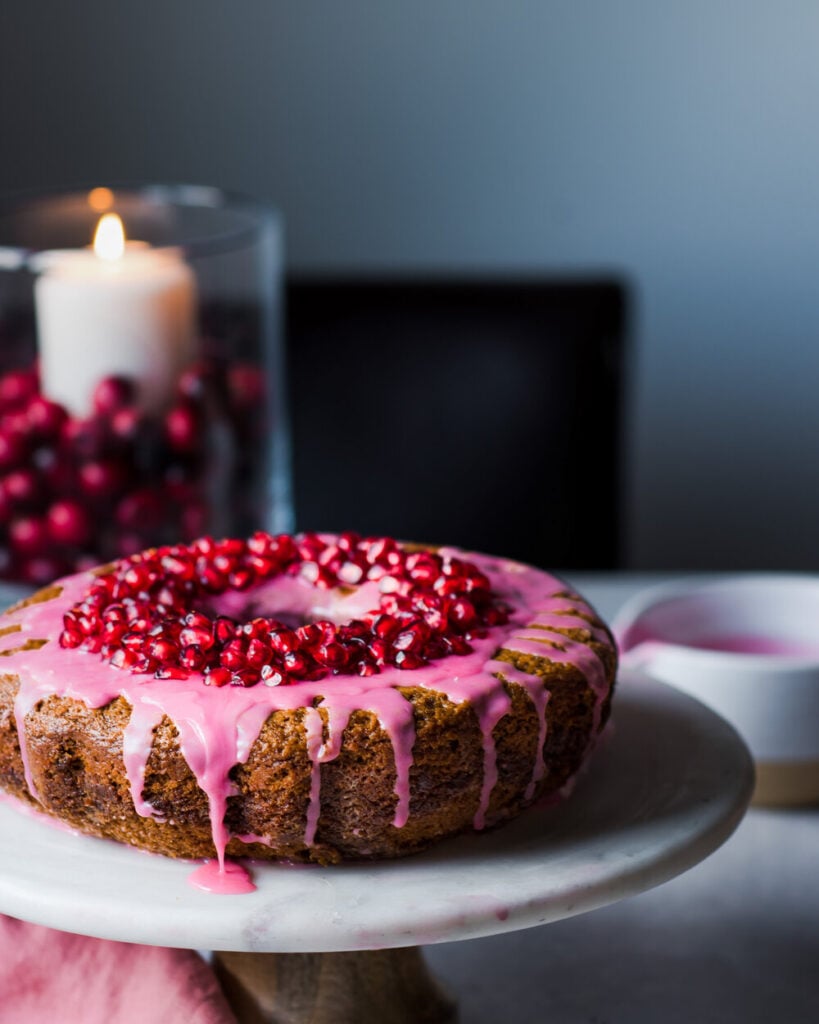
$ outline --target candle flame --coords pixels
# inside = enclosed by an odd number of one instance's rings
[[[102,213],[111,208],[114,203],[114,195],[111,189],[104,187],[96,187],[89,192],[87,199],[88,203],[92,210]]]
[[[94,238],[93,245],[95,254],[99,259],[107,261],[116,261],[123,256],[125,248],[125,238],[123,225],[119,215],[112,213],[106,213],[99,221]]]

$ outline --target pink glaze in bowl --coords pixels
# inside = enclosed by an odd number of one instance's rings
[[[706,580],[681,580],[645,590],[624,605],[613,624],[625,667],[642,670],[693,695],[733,723],[747,741],[757,764],[758,782],[755,800],[761,803],[810,803],[819,801],[819,577],[765,574],[719,577]]]

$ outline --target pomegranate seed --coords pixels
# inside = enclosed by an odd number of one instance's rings
[[[363,578],[365,574],[365,567],[353,561],[349,561],[341,566],[337,573],[338,579],[343,582],[352,585],[358,584]]]
[[[214,645],[215,641],[212,631],[210,627],[195,626],[188,626],[181,630],[179,636],[179,642],[186,647],[193,646],[204,651],[210,650]]]
[[[318,556],[326,545],[316,534],[310,533],[306,533],[297,541],[296,546],[297,551],[301,559],[305,562],[317,560]]]
[[[241,669],[233,673],[230,681],[233,686],[251,687],[259,682],[260,677],[258,671],[251,669]]]
[[[272,648],[258,639],[254,638],[250,640],[247,648],[246,657],[248,666],[258,669],[270,662],[273,655]]]
[[[456,577],[440,575],[435,581],[433,585],[436,592],[444,597],[455,596],[461,592],[462,586],[461,580]]]
[[[138,661],[139,657],[136,652],[125,648],[119,648],[114,653],[109,660],[114,667],[121,669],[129,669],[134,667]]]
[[[206,654],[200,646],[195,644],[189,644],[183,648],[179,656],[180,664],[184,667],[196,671],[203,669],[206,663]]]
[[[317,562],[309,561],[305,561],[301,564],[300,575],[309,583],[315,585],[319,577],[321,569]]]
[[[482,617],[485,624],[490,627],[507,623],[509,616],[508,610],[501,606],[493,605],[486,609],[483,613]]]
[[[207,685],[211,685],[217,687],[221,687],[231,682],[233,674],[229,669],[222,667],[214,667],[207,670],[205,676],[204,680]]]
[[[150,642],[147,646],[147,652],[149,656],[163,663],[168,664],[177,660],[180,652],[178,646],[167,640],[161,639],[157,639]]]
[[[477,620],[477,616],[475,608],[472,602],[468,598],[461,597],[449,602],[446,608],[446,613],[448,620],[462,631],[466,630]]]
[[[459,655],[465,655],[471,653],[473,649],[466,639],[460,636],[454,635],[443,637],[443,642],[446,647],[452,654]]]
[[[229,587],[240,591],[248,589],[255,582],[256,574],[251,568],[243,568],[231,572],[228,578]]]
[[[246,542],[238,538],[226,538],[217,542],[216,549],[218,554],[226,555],[234,557],[243,556],[246,552]]]
[[[296,632],[301,645],[306,646],[313,646],[321,643],[324,638],[323,630],[315,622],[298,628]]]
[[[405,630],[400,633],[393,641],[393,647],[398,651],[406,651],[416,653],[420,653],[423,649],[425,644],[429,638],[429,629],[425,623],[419,621],[412,624]]]
[[[285,672],[279,668],[272,665],[264,665],[260,671],[260,679],[268,686],[276,686],[285,684],[290,680]]]
[[[394,551],[396,546],[394,541],[387,537],[382,537],[365,543],[365,553],[371,565],[384,565],[385,567],[389,565],[388,557]]]
[[[419,553],[408,557],[406,568],[412,580],[416,582],[427,584],[432,584],[440,573],[439,567],[435,559],[431,555]]]
[[[299,651],[290,651],[285,654],[283,659],[286,670],[292,675],[298,677],[303,675],[310,670],[310,663],[306,655]]]
[[[370,645],[370,651],[377,664],[387,664],[390,654],[390,646],[387,641],[380,639],[374,639]]]
[[[173,577],[183,581],[189,581],[194,579],[195,575],[195,565],[191,560],[181,557],[169,554],[164,556],[161,561],[162,568]]]
[[[189,678],[190,672],[185,668],[178,666],[171,665],[158,668],[155,672],[155,677],[159,679],[170,679],[183,680]]]
[[[358,620],[353,620],[339,628],[339,637],[343,642],[358,641],[363,641],[370,635],[370,627],[362,621]]]
[[[313,653],[316,660],[320,665],[324,665],[335,670],[339,670],[345,666],[348,660],[348,656],[344,646],[338,643],[326,643],[318,646]]]
[[[242,624],[238,629],[239,633],[249,639],[254,638],[261,640],[266,639],[270,628],[270,620],[262,618],[257,618],[249,622]]]
[[[288,654],[298,649],[300,641],[296,632],[286,628],[273,630],[269,634],[269,642],[272,649],[278,654]]]
[[[258,531],[247,540],[247,547],[249,552],[259,555],[266,555],[270,553],[272,539],[268,534]]]
[[[228,580],[226,576],[215,569],[208,567],[199,574],[199,582],[203,588],[213,593],[222,593],[227,588]]]
[[[396,615],[403,612],[411,611],[411,602],[407,597],[391,594],[382,596],[381,607],[386,614]]]
[[[79,647],[83,641],[83,636],[80,632],[65,628],[61,634],[60,639],[60,643],[61,647],[72,649]]]
[[[394,661],[395,665],[400,669],[405,670],[413,670],[421,667],[425,664],[425,660],[420,656],[410,651],[402,650],[396,654]]]
[[[246,667],[247,663],[245,647],[243,641],[235,639],[228,642],[222,650],[219,657],[220,665],[235,671]]]
[[[226,643],[235,637],[237,630],[237,623],[228,617],[224,616],[220,616],[214,621],[213,628],[213,634],[216,641],[220,644]]]

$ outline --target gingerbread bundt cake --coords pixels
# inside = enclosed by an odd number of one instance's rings
[[[607,720],[616,672],[616,651],[610,633],[589,605],[553,576],[522,564],[448,548],[431,549],[350,534],[279,536],[258,533],[247,541],[202,539],[188,545],[152,549],[100,569],[63,578],[0,617],[0,786],[80,830],[167,855],[189,858],[241,856],[319,861],[402,856],[463,830],[497,824],[546,794],[561,790],[579,769]]]

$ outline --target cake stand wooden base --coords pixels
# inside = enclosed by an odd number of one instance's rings
[[[446,1024],[457,1019],[456,1008],[429,971],[419,947],[367,951],[322,953],[281,953],[277,954],[221,952],[214,955],[213,965],[225,993],[241,1024],[413,1024]]]

